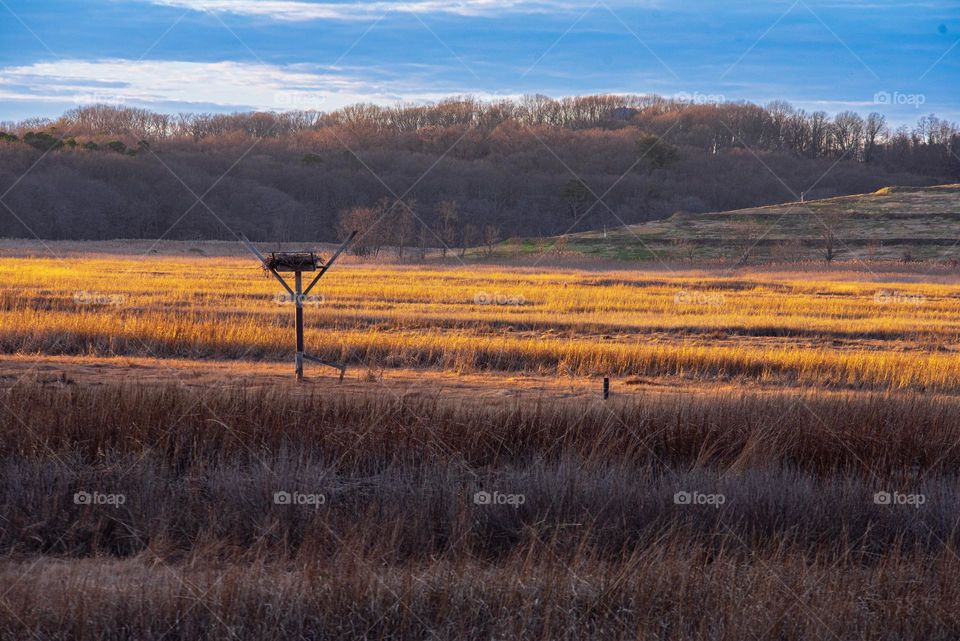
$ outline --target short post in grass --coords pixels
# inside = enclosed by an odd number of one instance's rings
[[[275,252],[266,257],[245,237],[241,235],[241,239],[247,247],[261,262],[265,270],[274,276],[292,298],[295,306],[295,327],[296,337],[295,372],[298,383],[303,381],[303,363],[305,359],[340,370],[340,381],[342,382],[346,368],[343,364],[333,361],[327,361],[305,354],[304,344],[303,302],[313,288],[355,237],[357,232],[353,231],[347,239],[326,262],[314,252]],[[310,284],[304,290],[302,276],[304,272],[317,272]],[[279,272],[294,273],[294,286],[292,289]]]
[[[602,387],[602,396],[603,400],[609,399],[610,389],[610,380],[608,377],[604,377]]]

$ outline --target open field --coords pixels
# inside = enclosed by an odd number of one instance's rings
[[[925,187],[884,188],[875,193],[831,198],[704,214],[677,213],[666,220],[620,227],[609,215],[610,230],[584,232],[546,240],[538,245],[535,241],[515,241],[504,244],[499,253],[503,255],[545,252],[629,260],[712,260],[779,261],[824,260],[828,234],[833,234],[833,248],[836,256],[844,260],[935,260],[956,262],[960,257],[960,184]]]
[[[470,0],[0,0],[0,532],[0,641],[960,641],[960,75],[959,2],[785,2]]]
[[[323,358],[347,360],[361,374],[402,367],[461,373],[527,374],[568,377],[672,377],[686,381],[750,382],[766,385],[809,385],[829,389],[924,390],[950,392],[960,389],[960,281],[952,274],[926,275],[922,265],[911,271],[873,274],[856,265],[827,271],[697,270],[647,272],[342,265],[324,283],[306,309],[308,351]],[[0,262],[1,353],[226,360],[242,366],[248,361],[288,361],[292,348],[293,305],[276,294],[278,286],[246,258],[102,257],[9,259]]]
[[[640,270],[369,265],[349,261],[330,272],[306,310],[307,351],[351,366],[342,386],[330,371],[308,363],[306,384],[292,381],[293,310],[251,260],[224,247],[198,244],[204,255],[176,246],[147,257],[95,245],[63,249],[63,260],[0,248],[0,638],[128,639],[275,638],[334,639],[952,639],[959,634],[960,501],[956,494],[960,461],[960,276],[943,266],[842,263],[831,267],[650,267]],[[613,397],[599,400],[599,379],[611,376]],[[276,502],[284,491],[305,502]]]

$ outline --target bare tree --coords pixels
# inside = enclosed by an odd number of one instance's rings
[[[816,214],[816,219],[821,227],[822,249],[822,255],[824,259],[828,264],[832,262],[840,252],[838,245],[841,243],[837,233],[838,228],[842,227],[849,215],[840,212],[832,211],[831,212],[822,214]]]
[[[585,209],[590,199],[591,193],[587,186],[580,179],[573,179],[566,183],[562,191],[561,196],[567,207],[573,220],[576,221]]]
[[[388,217],[390,222],[391,239],[397,251],[398,259],[403,260],[404,249],[409,245],[414,242],[416,232],[417,222],[415,213],[416,201],[412,201],[399,202],[394,206],[392,215]]]
[[[872,112],[868,116],[865,122],[864,131],[864,145],[863,160],[867,163],[872,162],[874,158],[876,149],[886,129],[886,125],[885,116],[877,112]]]
[[[461,257],[465,256],[467,249],[472,246],[475,245],[480,235],[477,227],[472,223],[467,223],[463,226],[463,230],[461,236],[459,253]]]
[[[491,224],[484,225],[483,236],[483,241],[487,248],[487,255],[492,257],[494,245],[500,241],[500,228]]]
[[[459,220],[458,204],[454,201],[443,201],[437,206],[436,215],[436,234],[442,243],[441,251],[444,258],[449,250],[456,244]]]
[[[749,218],[733,222],[731,226],[733,231],[731,241],[735,250],[739,257],[738,264],[746,264],[756,247],[764,232],[764,227],[753,218]]]
[[[360,256],[378,255],[383,243],[383,234],[382,207],[355,207],[341,212],[338,227],[339,235],[344,236],[356,229],[359,233],[350,248],[353,253]]]
[[[826,112],[820,111],[812,113],[810,118],[809,153],[808,155],[813,158],[819,158],[825,155],[829,148],[829,122]]]
[[[833,133],[834,143],[838,154],[853,159],[859,159],[863,139],[864,127],[864,119],[853,111],[845,111],[837,114],[834,119],[833,126]]]

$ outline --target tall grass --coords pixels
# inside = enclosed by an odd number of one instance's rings
[[[139,385],[14,383],[0,390],[0,639],[505,639],[953,639],[960,635],[957,549],[960,544],[960,401],[957,397],[960,287],[943,284],[868,283],[857,277],[825,273],[822,278],[611,273],[348,266],[324,280],[321,300],[307,310],[309,352],[354,363],[463,372],[667,376],[699,382],[736,381],[735,392],[683,392],[609,401],[459,398],[307,389]],[[67,266],[42,259],[0,260],[0,353],[123,355],[246,360],[288,357],[293,310],[274,302],[275,285],[241,260],[85,258]],[[313,503],[292,505],[276,500],[285,492],[313,497]]]
[[[494,269],[461,269],[345,266],[324,279],[317,303],[307,309],[307,347],[318,356],[377,366],[425,367],[461,371],[519,371],[566,375],[655,375],[853,388],[957,391],[960,372],[955,349],[960,340],[960,286],[905,283],[872,283],[826,275],[819,281],[751,277],[685,276]],[[291,351],[292,308],[275,302],[276,285],[245,262],[228,259],[225,264],[208,259],[89,259],[65,267],[40,259],[8,259],[0,262],[0,352],[245,359],[286,359]]]
[[[0,634],[5,638],[69,639],[79,641],[110,639],[233,639],[240,641],[260,639],[438,639],[444,641],[630,639],[779,639],[785,641],[840,639],[948,641],[960,633],[957,558],[949,553],[930,555],[893,554],[868,567],[845,560],[835,563],[810,562],[789,546],[758,556],[752,565],[722,554],[706,555],[694,547],[669,542],[630,555],[617,564],[598,563],[585,554],[571,563],[558,560],[540,543],[494,566],[473,561],[435,563],[398,570],[345,552],[325,562],[298,564],[253,563],[226,567],[158,565],[150,556],[127,560],[95,560],[72,563],[45,560],[36,565],[7,564],[0,568],[0,583],[9,587],[0,610]]]
[[[960,501],[956,496],[960,401],[899,394],[815,395],[708,395],[652,399],[612,406],[502,402],[479,407],[444,398],[292,394],[279,388],[250,391],[144,386],[48,387],[24,383],[0,394],[0,576],[5,586],[0,621],[2,637],[93,639],[314,638],[474,639],[763,638],[950,638],[958,629],[956,573]],[[278,490],[323,495],[321,506],[276,504]],[[877,491],[924,496],[921,506],[877,504]],[[719,506],[676,504],[677,491],[724,496]],[[122,505],[86,505],[73,502],[77,492],[124,496]],[[523,496],[517,504],[476,504],[478,490]]]

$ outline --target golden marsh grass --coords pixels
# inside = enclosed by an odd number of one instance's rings
[[[345,264],[325,277],[306,306],[306,339],[309,352],[371,367],[423,367],[455,371],[532,372],[570,376],[664,376],[851,388],[956,390],[960,379],[960,285],[871,281],[854,272],[740,273],[599,272],[554,269],[425,267]],[[277,297],[280,287],[247,259],[101,256],[61,262],[37,257],[0,260],[0,349],[7,353],[85,354],[230,359],[286,359],[292,351],[292,306]]]

